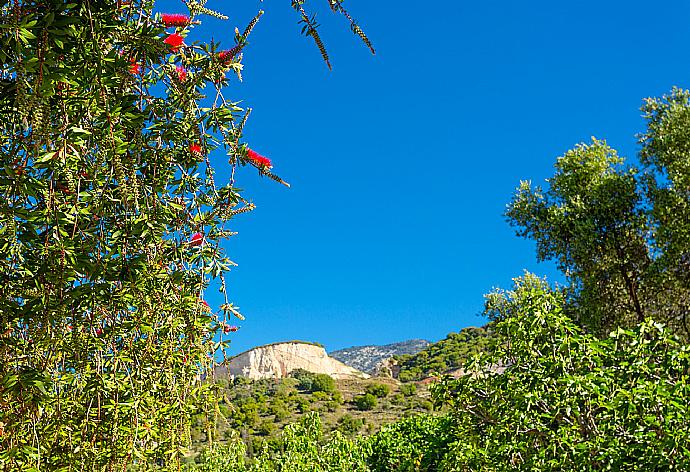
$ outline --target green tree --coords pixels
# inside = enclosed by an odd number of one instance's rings
[[[315,374],[313,378],[312,387],[312,392],[318,392],[331,393],[335,391],[336,387],[335,382],[333,378],[326,374]]]
[[[655,261],[652,273],[659,296],[654,309],[677,331],[688,337],[690,333],[690,233],[690,150],[690,91],[676,88],[670,94],[659,98],[647,99],[642,109],[648,124],[646,132],[640,136],[641,149],[640,158],[646,169],[644,181],[650,214],[654,227],[651,244],[654,252],[659,255]]]
[[[604,335],[617,326],[631,326],[652,315],[654,302],[654,286],[649,281],[648,273],[652,261],[646,237],[649,226],[643,206],[643,195],[638,179],[638,170],[624,166],[624,160],[603,141],[594,139],[590,144],[581,144],[557,159],[555,175],[549,179],[547,191],[523,181],[506,212],[510,223],[517,228],[518,235],[533,239],[537,245],[538,260],[554,260],[570,280],[571,314],[583,324]]]
[[[566,301],[562,291],[554,290],[534,276],[517,279],[514,290],[495,293],[488,298],[487,309],[496,318],[495,335],[500,338],[497,348],[476,359],[469,375],[456,379],[447,379],[434,389],[434,399],[448,407],[452,415],[454,440],[440,465],[445,471],[478,470],[684,470],[690,467],[690,452],[685,445],[690,439],[690,428],[686,420],[690,406],[683,400],[690,392],[687,371],[690,366],[690,351],[659,324],[648,320],[633,330],[618,329],[605,339],[586,334],[564,312]],[[496,373],[496,365],[508,366],[503,374]]]

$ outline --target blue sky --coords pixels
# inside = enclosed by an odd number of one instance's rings
[[[439,339],[466,326],[481,325],[482,295],[497,286],[505,287],[525,269],[557,279],[552,265],[536,263],[533,244],[516,237],[501,214],[521,178],[539,182],[551,175],[554,159],[575,144],[594,136],[605,139],[625,156],[636,158],[636,134],[644,129],[639,110],[643,97],[662,95],[675,85],[687,87],[690,76],[690,4],[678,1],[632,1],[432,2],[351,0],[345,4],[368,33],[378,53],[374,56],[350,33],[346,21],[328,11],[327,0],[307,2],[307,10],[317,12],[323,38],[331,54],[334,71],[328,72],[310,39],[302,37],[289,1],[210,0],[207,5],[231,16],[228,22],[208,18],[194,33],[194,39],[214,38],[231,46],[234,25],[242,29],[258,9],[266,10],[245,51],[244,83],[233,83],[227,95],[255,109],[245,131],[245,141],[274,161],[274,170],[293,185],[289,190],[245,169],[238,180],[258,209],[237,219],[232,227],[240,233],[225,245],[238,267],[228,277],[231,298],[248,317],[233,338],[232,354],[268,342],[297,339],[321,342],[330,350],[361,344],[381,344],[413,338]],[[160,12],[185,12],[183,3],[168,0],[156,2]],[[222,177],[228,164],[220,153],[214,158]],[[211,294],[208,301],[217,306],[221,299]]]

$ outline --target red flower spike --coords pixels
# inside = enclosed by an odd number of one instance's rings
[[[131,59],[130,62],[130,66],[129,70],[132,75],[136,75],[140,74],[141,70],[140,66],[135,60]]]
[[[165,27],[182,27],[187,26],[190,22],[189,17],[183,14],[162,14],[162,21]]]
[[[231,332],[237,332],[239,328],[236,326],[231,326],[226,324],[225,323],[223,327],[223,331],[226,335],[227,334]]]
[[[183,82],[186,80],[187,74],[187,70],[182,66],[177,66],[176,69],[177,74],[179,82]]]
[[[191,246],[200,246],[203,242],[204,238],[202,234],[200,233],[195,233],[190,240],[188,244]]]
[[[270,159],[266,157],[259,154],[252,149],[248,149],[247,155],[249,160],[254,164],[259,167],[263,167],[270,168],[272,167],[272,163]]]
[[[97,336],[101,336],[101,335],[103,332],[101,328],[96,328],[95,332]]]
[[[174,33],[172,34],[171,34],[165,38],[164,43],[168,45],[173,50],[177,50],[184,42],[184,38],[180,35],[178,33]]]
[[[239,52],[242,48],[242,47],[243,46],[237,45],[229,50],[225,50],[218,53],[217,57],[221,63],[222,61],[223,63],[231,61]]]
[[[193,154],[197,155],[201,155],[202,150],[200,145],[197,143],[193,143],[189,145],[189,151]]]
[[[207,311],[211,311],[211,307],[210,306],[205,300],[201,300],[201,304],[203,305],[203,309]]]

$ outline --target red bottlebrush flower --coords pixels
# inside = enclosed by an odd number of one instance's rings
[[[237,332],[239,328],[236,326],[231,326],[226,324],[225,323],[223,327],[223,331],[226,335],[227,334],[231,332]]]
[[[211,307],[210,306],[205,300],[202,300],[200,301],[203,306],[203,309],[207,311],[211,311]]]
[[[187,26],[190,22],[189,17],[183,14],[162,14],[162,21],[165,27],[182,27]]]
[[[266,157],[259,154],[252,149],[248,149],[248,153],[247,155],[249,160],[254,164],[259,167],[263,167],[270,168],[272,167],[272,163],[270,159]]]
[[[172,51],[177,49],[183,44],[184,40],[182,36],[177,33],[172,33],[174,34],[171,34],[165,38],[164,43],[171,47]]]
[[[201,154],[202,150],[200,145],[196,143],[193,143],[189,145],[189,150],[192,154],[199,155]]]
[[[190,240],[188,244],[191,246],[199,246],[203,243],[204,237],[201,233],[195,233]]]
[[[101,328],[96,328],[95,332],[97,336],[101,336],[101,335],[103,332]]]
[[[183,82],[186,80],[187,74],[187,70],[182,66],[177,66],[176,69],[177,74],[179,82]]]
[[[131,59],[130,62],[130,66],[129,70],[132,75],[136,75],[140,74],[141,70],[140,66],[135,60]]]
[[[218,58],[220,62],[228,62],[234,58],[240,51],[243,47],[241,45],[237,45],[232,48],[231,49],[222,51],[217,54],[217,58]]]

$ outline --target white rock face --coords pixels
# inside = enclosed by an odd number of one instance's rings
[[[323,347],[296,341],[277,343],[255,348],[240,354],[228,360],[227,369],[222,369],[224,373],[234,376],[246,377],[254,380],[269,378],[280,378],[287,377],[291,371],[301,368],[310,372],[327,374],[337,379],[357,377],[362,378],[370,378],[367,374],[346,365],[328,356]]]

